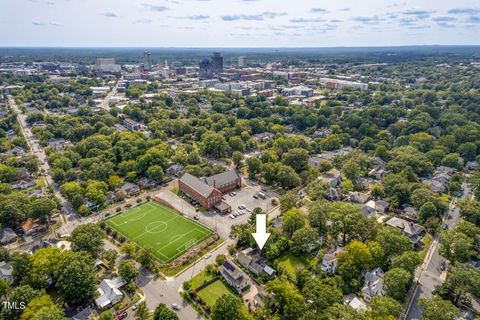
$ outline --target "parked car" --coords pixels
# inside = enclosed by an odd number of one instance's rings
[[[180,307],[175,303],[172,304],[172,309],[177,311],[180,310]]]
[[[241,204],[237,207],[240,209],[244,209],[247,207],[243,204]]]
[[[196,220],[199,220],[199,216],[197,215],[196,214],[193,218]]]
[[[115,317],[115,320],[121,320],[127,317],[127,312],[125,311]]]
[[[253,197],[254,199],[258,199],[259,198],[258,195],[254,194]]]
[[[207,253],[204,258],[207,259],[209,259],[212,255],[209,253]]]
[[[236,217],[232,214],[231,214],[228,216],[232,219],[234,219]]]

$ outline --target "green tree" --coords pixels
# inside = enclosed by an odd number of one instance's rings
[[[223,320],[236,319],[241,320],[245,319],[245,315],[243,309],[242,311],[243,306],[242,301],[238,298],[234,296],[225,294],[219,298],[216,302],[212,309],[211,318],[213,320]]]
[[[352,181],[355,181],[361,174],[361,168],[359,164],[355,161],[353,159],[349,159],[343,164],[342,168],[342,172],[345,176],[347,178]]]
[[[111,249],[103,251],[102,256],[102,258],[103,260],[110,269],[114,269],[115,267],[116,260],[118,256],[118,255],[117,251],[113,249]]]
[[[282,158],[282,162],[286,165],[291,167],[292,168],[298,173],[302,171],[306,170],[308,163],[309,155],[308,151],[302,148],[294,148],[290,150],[283,154]]]
[[[251,177],[253,177],[261,172],[262,162],[261,160],[255,157],[251,157],[246,160],[246,161],[250,178]]]
[[[308,219],[311,226],[317,229],[318,233],[321,234],[327,231],[327,220],[329,216],[329,207],[328,202],[320,200],[312,202],[308,205]]]
[[[320,238],[316,229],[312,228],[303,228],[294,232],[291,241],[291,249],[296,255],[301,256],[312,251],[314,249],[320,245]]]
[[[54,303],[49,295],[44,294],[31,300],[26,306],[21,316],[21,320],[31,320],[35,318],[39,319],[56,320],[61,320],[65,319],[62,308]],[[42,318],[38,318],[39,314],[43,314],[48,315],[48,317]]]
[[[308,280],[302,290],[304,297],[310,301],[313,301],[312,305],[319,311],[324,310],[335,303],[343,303],[343,295],[341,290],[335,286],[330,285],[321,280],[317,279],[311,279],[309,282]]]
[[[98,225],[90,223],[91,224],[87,224],[81,225],[75,228],[71,234],[72,249],[85,251],[95,256],[99,255],[103,247],[103,240],[105,237],[105,232]]]
[[[413,275],[404,269],[395,267],[386,272],[384,276],[384,281],[386,289],[388,295],[397,300],[402,302],[405,298],[407,292],[412,282]]]
[[[137,261],[143,266],[147,268],[153,267],[152,266],[155,260],[155,258],[153,254],[153,251],[151,247],[147,247],[140,249],[140,250],[137,255]]]
[[[283,228],[287,235],[290,237],[292,236],[294,232],[304,227],[306,223],[306,217],[304,213],[298,209],[290,209],[283,214]]]
[[[370,304],[371,308],[371,312],[370,313],[373,319],[397,319],[402,311],[402,305],[396,300],[390,297],[386,296],[374,296]]]
[[[62,258],[59,262],[59,267],[55,275],[56,281],[55,285],[66,301],[72,305],[79,305],[93,298],[95,292],[96,278],[96,273],[94,267],[94,261],[89,254],[82,252],[65,252]]]
[[[135,281],[135,280],[139,274],[139,273],[133,261],[129,260],[124,260],[120,263],[119,270],[119,275],[123,277],[127,284],[129,284]]]
[[[401,268],[409,272],[410,274],[414,274],[416,267],[421,264],[422,261],[420,257],[417,252],[413,251],[407,251],[398,256],[393,257],[391,261],[391,266]]]
[[[162,182],[164,177],[164,172],[163,168],[159,165],[153,165],[149,167],[146,173],[147,177],[152,179],[156,181],[158,183]]]
[[[46,198],[39,198],[34,200],[33,200],[31,204],[31,214],[32,218],[36,219],[40,219],[45,222],[50,218],[53,213],[53,211],[57,206],[56,202],[50,199]]]
[[[234,151],[232,155],[232,159],[236,167],[239,168],[241,165],[243,158],[243,153],[242,153],[238,151]]]
[[[460,312],[449,300],[444,300],[437,296],[435,296],[430,299],[420,299],[419,303],[423,308],[423,320],[449,320],[458,318],[460,316]]]
[[[213,157],[217,158],[225,156],[230,149],[230,147],[224,136],[222,134],[209,131],[202,135],[200,147],[204,155]]]
[[[407,237],[403,235],[400,229],[386,226],[382,228],[379,232],[377,237],[377,241],[380,242],[384,251],[386,260],[389,260],[395,256],[401,255],[403,252],[407,251],[412,250],[412,247],[410,241]]]
[[[297,206],[300,202],[300,198],[297,192],[293,191],[289,191],[285,193],[285,194],[281,196],[280,201],[280,210],[282,213],[294,208],[297,208]]]
[[[138,306],[136,316],[135,314],[135,319],[138,320],[148,320],[149,318],[149,311],[148,309],[145,301],[142,301]]]
[[[293,188],[299,186],[301,183],[301,179],[294,169],[289,166],[281,165],[283,166],[280,166],[277,172],[276,177],[278,182],[281,186],[282,188],[287,189]]]
[[[472,256],[475,254],[474,247],[475,238],[471,238],[461,232],[459,232],[455,229],[445,231],[441,233],[441,245],[439,250],[440,254],[446,258],[454,264],[458,262],[463,263],[471,261]]]

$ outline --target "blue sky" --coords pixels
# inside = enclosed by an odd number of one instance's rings
[[[349,0],[326,1],[322,0],[0,0],[0,46],[136,46],[159,47],[318,47],[453,44],[480,44],[480,0],[433,0],[429,1]]]

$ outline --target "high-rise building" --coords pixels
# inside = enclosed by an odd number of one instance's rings
[[[97,58],[96,61],[96,65],[94,66],[94,70],[95,70],[106,73],[119,73],[121,70],[121,66],[117,64],[115,64],[115,58]]]
[[[150,55],[151,55],[150,52],[146,51],[144,53],[144,70],[151,70],[152,66],[151,64]]]
[[[223,58],[219,52],[214,52],[212,57],[211,60],[207,59],[202,60],[199,64],[199,78],[202,79],[207,79],[211,78],[214,74],[217,74],[223,72]]]
[[[223,72],[223,58],[220,52],[214,52],[213,55],[212,60],[212,64],[213,72],[215,73],[219,73]]]
[[[246,56],[240,56],[238,59],[238,67],[242,68],[246,66]]]

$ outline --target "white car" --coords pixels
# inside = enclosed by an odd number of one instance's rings
[[[232,214],[231,214],[228,216],[232,219],[234,219],[236,217]]]
[[[212,255],[209,253],[207,253],[204,258],[207,259],[209,259]]]
[[[240,209],[244,209],[247,207],[243,204],[241,204],[237,207]]]

